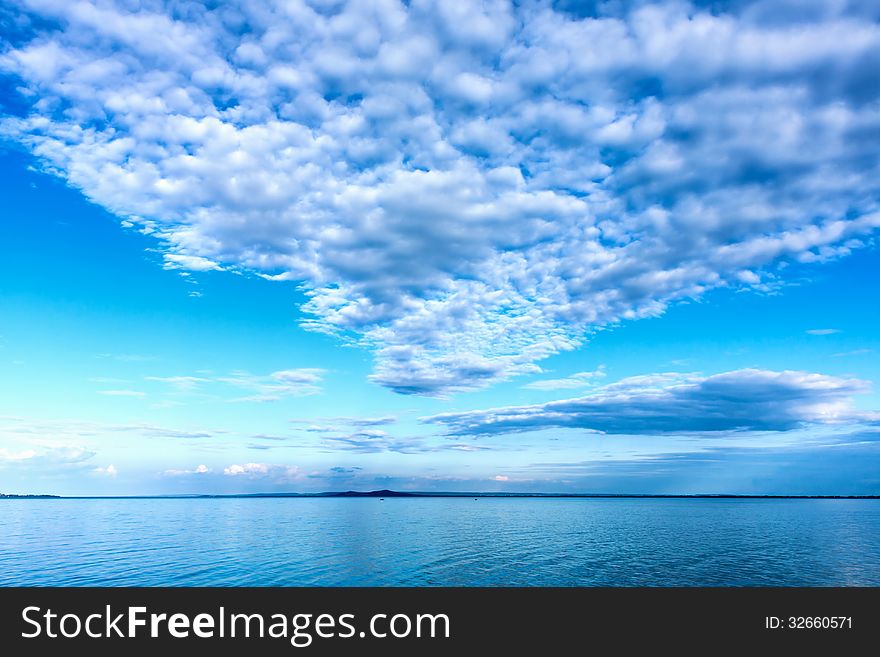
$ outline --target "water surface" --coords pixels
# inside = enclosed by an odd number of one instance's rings
[[[336,498],[232,498],[228,499],[90,499],[0,500],[0,585],[264,586],[331,585],[510,586],[880,585],[880,500],[704,499],[389,498],[385,500]]]

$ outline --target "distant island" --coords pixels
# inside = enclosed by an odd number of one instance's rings
[[[880,499],[880,495],[767,495],[707,494],[618,494],[596,493],[527,493],[505,492],[406,492],[383,489],[371,491],[345,491],[310,493],[281,492],[269,493],[225,494],[138,495],[128,496],[73,496],[0,494],[0,499],[224,499],[247,498],[438,498],[551,498],[630,499]]]
[[[60,499],[61,496],[53,495],[28,495],[8,494],[4,494],[0,493],[0,499]]]

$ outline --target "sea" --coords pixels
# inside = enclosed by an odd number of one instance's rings
[[[880,499],[476,498],[245,498],[191,499],[0,499],[0,586],[726,586],[880,586]]]

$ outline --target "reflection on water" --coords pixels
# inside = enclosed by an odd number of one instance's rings
[[[880,500],[541,499],[446,498],[398,499],[236,499],[24,500],[0,500],[0,585],[262,586],[329,585],[563,586],[710,585],[880,585]]]

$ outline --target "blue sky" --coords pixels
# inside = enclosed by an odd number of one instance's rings
[[[880,220],[879,12],[868,3],[750,4],[321,2],[213,4],[32,1],[10,3],[0,14],[0,164],[3,206],[0,216],[0,492],[75,494],[307,491],[356,488],[667,493],[879,494],[880,260],[875,242]]]

